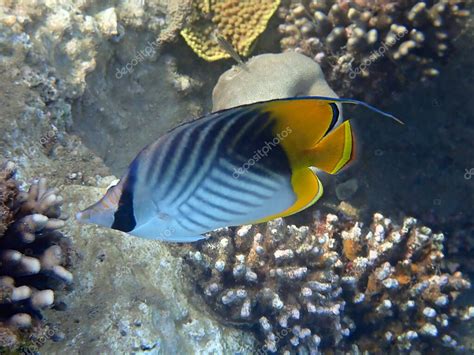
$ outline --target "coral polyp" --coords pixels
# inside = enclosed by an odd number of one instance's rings
[[[452,331],[452,323],[471,318],[474,308],[457,307],[454,302],[460,293],[471,286],[459,271],[452,274],[440,271],[444,235],[433,233],[429,228],[418,225],[414,218],[406,218],[400,227],[376,213],[369,229],[364,229],[361,223],[331,214],[323,215],[316,213],[312,225],[298,227],[286,224],[281,218],[261,226],[246,226],[236,229],[224,229],[189,253],[188,260],[198,288],[211,308],[223,321],[252,327],[264,341],[265,349],[271,352],[292,353],[299,352],[314,353],[336,347],[345,350],[404,352],[446,348],[461,349]]]

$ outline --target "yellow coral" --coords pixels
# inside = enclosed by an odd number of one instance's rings
[[[264,31],[270,19],[280,4],[280,0],[262,0],[258,1],[252,0],[201,0],[194,2],[194,12],[189,25],[181,31],[181,34],[189,46],[202,58],[208,61],[213,61],[225,58],[229,58],[230,54],[220,47],[218,43],[215,39],[214,34],[218,34],[228,40],[230,44],[234,47],[237,53],[244,56],[248,56],[251,50],[251,47],[256,38]]]

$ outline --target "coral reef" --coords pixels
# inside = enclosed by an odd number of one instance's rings
[[[441,268],[444,257],[443,251],[444,235],[431,232],[430,228],[417,226],[417,221],[413,218],[406,218],[400,228],[394,226],[391,220],[375,213],[369,232],[364,235],[357,222],[350,230],[342,232],[342,247],[346,262],[342,282],[352,305],[350,311],[352,320],[360,319],[364,326],[373,330],[370,335],[365,331],[358,343],[364,348],[370,349],[374,346],[373,339],[385,339],[386,347],[395,346],[398,351],[407,351],[417,350],[423,352],[442,346],[453,349],[462,350],[462,344],[458,344],[451,332],[452,322],[467,320],[474,316],[474,307],[463,308],[452,304],[462,292],[470,287],[470,283],[458,272],[443,272]]]
[[[61,211],[71,214],[96,200],[104,191],[83,185],[106,187],[109,171],[101,159],[90,152],[72,132],[82,133],[83,139],[119,174],[139,148],[185,118],[198,115],[209,108],[209,93],[219,74],[230,63],[213,63],[212,68],[195,56],[183,41],[159,49],[155,44],[173,41],[187,19],[189,1],[128,1],[103,3],[67,0],[33,3],[29,0],[3,1],[0,10],[0,105],[2,109],[0,151],[2,155],[14,160],[18,166],[17,178],[26,181],[35,176],[46,176],[51,185],[60,186],[66,202]],[[94,227],[84,227],[68,221],[62,231],[72,238],[84,261],[74,269],[75,289],[64,297],[69,312],[42,311],[49,323],[44,325],[37,311],[31,314],[33,326],[20,333],[4,318],[0,340],[3,344],[26,339],[33,348],[42,344],[44,339],[62,337],[55,324],[67,335],[63,342],[46,342],[42,348],[46,354],[81,353],[178,352],[250,352],[254,341],[253,334],[226,327],[204,313],[204,305],[183,280],[182,260],[170,253],[170,246],[131,238],[116,232]],[[358,191],[349,201],[359,208],[392,210],[393,205],[407,213],[415,213],[433,208],[446,215],[454,210],[466,212],[465,220],[471,221],[472,180],[455,184],[469,159],[469,144],[472,139],[471,110],[472,63],[470,56],[460,54],[444,69],[438,86],[422,92],[414,90],[402,97],[403,107],[393,106],[389,111],[408,117],[417,117],[417,124],[401,134],[387,134],[383,140],[375,139],[384,128],[372,123],[359,130],[367,154],[359,158],[359,167],[342,176],[342,182],[363,172]],[[345,297],[365,288],[363,283],[351,288],[341,285],[343,292],[337,302],[346,301],[341,326],[351,328],[351,318],[358,328],[338,343],[342,348],[353,341],[360,349],[373,349],[370,344],[398,351],[398,345],[376,344],[369,332],[385,327],[380,321],[369,325]],[[472,231],[456,221],[466,233],[453,232],[447,242],[447,251],[454,253],[447,266],[454,274],[462,257],[461,270],[468,262]],[[1,184],[1,188],[11,192],[0,207],[2,229],[15,218],[10,205],[19,191]],[[329,328],[338,324],[335,316],[331,325],[321,330],[321,348],[338,339]],[[292,331],[275,327],[275,340],[294,338]],[[337,56],[323,58],[322,67],[330,74]],[[270,88],[264,85],[272,72],[267,71],[256,97],[263,97]],[[414,326],[418,336],[413,342],[416,351],[419,342],[433,343]],[[356,93],[365,86],[361,73],[351,86]],[[393,66],[392,62],[379,59],[383,77]],[[473,40],[469,38],[462,48],[464,53],[471,53]],[[384,80],[379,90],[391,89],[391,81]],[[330,82],[336,88],[343,87],[332,75]],[[335,268],[336,275],[343,278],[342,268]],[[439,327],[440,337],[446,335],[445,328]],[[353,1],[349,6],[356,3],[364,5],[368,1]],[[0,309],[11,309],[11,304],[4,304]],[[449,313],[454,307],[450,304],[444,308]],[[268,322],[274,327],[273,318],[267,315]],[[336,240],[335,250],[341,252],[341,247]],[[400,189],[400,183],[413,188]],[[238,80],[226,88],[237,87]],[[365,324],[369,338],[363,336]],[[376,61],[368,70],[378,68]],[[447,120],[455,112],[456,120]],[[235,98],[245,93],[235,91]],[[470,245],[456,239],[458,235]],[[31,277],[39,281],[40,274]],[[61,295],[55,290],[55,300]],[[295,347],[285,344],[282,349]],[[252,321],[256,329],[261,325]],[[369,87],[366,92],[377,91]]]
[[[452,274],[440,271],[444,235],[433,233],[429,228],[418,226],[414,218],[406,218],[400,228],[380,214],[375,214],[369,230],[364,232],[361,223],[331,214],[323,215],[317,212],[312,225],[298,227],[286,224],[281,218],[259,226],[244,226],[237,229],[224,229],[214,233],[213,238],[200,243],[187,257],[195,283],[212,310],[226,322],[251,326],[265,339],[265,349],[272,352],[291,353],[313,353],[334,347],[343,350],[397,353],[442,348],[461,349],[452,332],[452,324],[474,316],[474,307],[463,308],[453,304],[459,294],[471,285],[458,271]]]
[[[179,33],[184,27],[192,11],[192,0],[172,0],[167,2],[167,24],[165,28],[160,32],[158,39],[159,43],[166,43],[174,41]]]
[[[264,54],[252,57],[246,62],[244,67],[240,66],[235,66],[222,74],[212,92],[213,111],[219,110],[260,101],[297,96],[314,95],[333,97],[337,97],[333,90],[329,87],[319,66],[307,57],[301,54],[289,52],[276,54]]]
[[[243,1],[233,0],[202,0],[194,2],[194,10],[191,18],[188,24],[181,32],[181,34],[190,47],[202,58],[208,61],[213,61],[225,58],[230,58],[230,54],[220,47],[214,36],[218,34],[222,36],[229,41],[238,53],[244,56],[249,56],[253,44],[257,37],[266,29],[268,22],[280,4],[280,0],[269,0],[255,1],[247,0]]]
[[[5,117],[15,118],[0,121],[0,128],[5,132],[0,143],[4,156],[21,166],[28,177],[33,177],[37,166],[54,185],[73,182],[95,185],[96,175],[110,175],[100,158],[107,161],[108,167],[120,174],[138,150],[183,120],[201,114],[203,102],[210,101],[204,94],[210,91],[215,79],[203,84],[200,77],[217,78],[219,73],[205,71],[205,75],[194,69],[187,75],[178,70],[178,57],[182,61],[196,60],[182,40],[178,46],[169,43],[177,37],[189,11],[184,1],[123,2],[110,7],[91,2],[63,1],[34,6],[27,0],[0,3],[0,77],[5,84],[1,90],[0,100],[3,104]],[[132,126],[137,133],[136,139],[129,139]],[[162,56],[163,44],[167,45],[167,54]],[[21,156],[32,158],[26,165]],[[62,174],[51,174],[59,170]],[[207,85],[206,90],[198,90]]]
[[[86,75],[94,70],[102,57],[109,42],[116,44],[124,41],[128,31],[141,28],[154,34],[155,38],[162,42],[168,42],[174,39],[180,25],[188,12],[186,2],[180,1],[154,1],[146,5],[142,2],[126,2],[113,7],[107,7],[89,2],[61,1],[51,4],[40,2],[32,7],[30,1],[21,0],[12,2],[5,2],[0,5],[0,27],[7,33],[11,31],[14,35],[13,42],[24,42],[28,50],[34,49],[34,53],[30,53],[32,60],[53,66],[57,76],[71,86],[68,93],[70,97],[78,98],[83,92],[86,85]],[[10,51],[6,51],[5,59],[12,56]]]
[[[279,9],[279,15],[283,22],[279,28],[282,35],[281,46],[283,50],[293,50],[304,53],[320,63],[330,85],[340,96],[357,97],[373,103],[389,91],[398,90],[409,81],[424,81],[438,75],[441,66],[453,49],[453,42],[461,32],[461,23],[470,13],[465,9],[466,1],[460,0],[441,0],[425,2],[416,0],[406,1],[377,1],[359,0],[355,1],[329,0],[312,0],[308,1],[286,1]]]
[[[17,182],[13,178],[15,167],[13,163],[9,162],[3,165],[0,171],[0,313],[0,350],[36,351],[46,339],[61,340],[64,336],[56,327],[44,321],[41,311],[58,303],[54,293],[73,283],[73,276],[67,268],[71,266],[71,241],[58,230],[64,226],[60,210],[62,202],[57,190],[47,188],[45,179],[41,179],[30,186],[28,192],[19,191]]]
[[[51,45],[50,40],[38,44],[33,33],[38,34],[46,30],[38,22],[36,26],[31,25],[36,13],[42,6],[21,9],[21,2],[0,4],[0,78],[3,84],[1,89],[0,102],[4,119],[0,120],[0,130],[2,134],[0,149],[2,157],[13,161],[21,168],[19,178],[25,180],[35,177],[39,172],[53,184],[57,186],[69,180],[68,176],[72,171],[76,172],[81,171],[86,176],[93,177],[92,172],[103,173],[107,171],[88,150],[76,136],[66,133],[72,126],[71,99],[81,94],[81,85],[76,82],[77,77],[72,68],[66,70],[58,65],[58,70],[47,64],[42,52],[52,49],[43,47]],[[69,60],[58,56],[53,57],[63,64]],[[65,38],[61,37],[54,40],[59,41]],[[13,8],[4,7],[9,5]]]

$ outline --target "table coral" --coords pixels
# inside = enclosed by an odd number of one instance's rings
[[[266,350],[286,354],[298,352],[311,353],[332,349],[347,351],[368,351],[376,353],[387,351],[393,353],[447,348],[462,349],[452,332],[452,323],[471,318],[474,308],[457,307],[454,302],[458,295],[471,286],[459,272],[451,274],[440,271],[444,235],[433,233],[429,228],[418,225],[414,218],[406,218],[401,227],[379,214],[375,214],[370,228],[365,231],[361,223],[331,214],[323,215],[316,213],[312,225],[298,227],[286,224],[282,218],[257,226],[244,226],[237,229],[228,228],[215,232],[212,238],[198,244],[197,250],[190,251],[187,259],[197,286],[210,307],[223,321],[252,327],[264,340]]]
[[[409,81],[425,81],[439,74],[441,66],[453,49],[453,42],[462,30],[462,22],[470,13],[465,9],[466,1],[460,0],[441,0],[425,2],[416,0],[398,2],[387,0],[374,1],[364,0],[350,1],[336,0],[311,0],[309,1],[287,1],[279,8],[279,15],[283,22],[279,28],[282,35],[281,46],[283,50],[294,50],[306,54],[322,65],[330,85],[339,95],[347,97],[356,97],[372,102],[396,89]]]
[[[28,192],[20,190],[14,178],[15,167],[13,163],[8,162],[0,169],[0,210],[1,214],[0,227],[0,350],[35,351],[47,339],[59,340],[63,337],[59,330],[44,321],[41,311],[55,305],[55,292],[62,289],[73,281],[73,276],[67,268],[70,264],[71,246],[68,239],[58,231],[65,224],[60,212],[62,200],[56,189],[48,189],[45,179],[40,179],[31,185]]]
[[[208,61],[213,61],[225,58],[230,58],[230,54],[220,47],[214,36],[218,34],[228,40],[239,54],[247,57],[251,51],[252,45],[256,39],[265,29],[270,19],[280,4],[280,0],[263,0],[258,2],[249,0],[242,1],[234,0],[202,0],[194,2],[194,10],[189,24],[180,32],[188,44],[199,56]]]

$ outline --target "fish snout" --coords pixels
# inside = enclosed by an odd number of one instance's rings
[[[114,214],[115,210],[108,208],[103,208],[103,206],[96,204],[82,211],[76,213],[76,220],[81,223],[94,224],[106,227],[111,227],[114,221]]]
[[[91,217],[91,213],[90,210],[86,209],[85,210],[77,212],[75,216],[76,220],[81,223],[87,223],[89,222]]]

